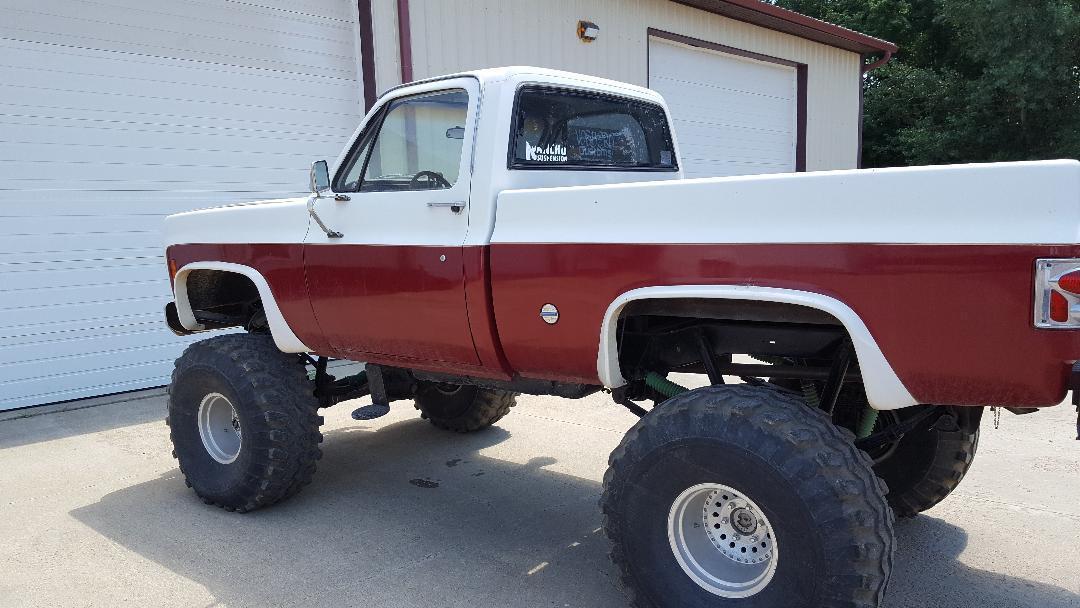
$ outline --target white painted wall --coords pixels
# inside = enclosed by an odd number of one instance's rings
[[[310,161],[337,156],[363,112],[356,32],[356,2],[343,0],[6,0],[0,7],[0,410],[166,384],[173,360],[190,339],[178,339],[164,326],[162,309],[171,298],[160,233],[162,218],[169,213],[219,204],[294,195],[305,192]]]
[[[795,172],[797,157],[797,72],[795,68],[687,45],[655,37],[649,41],[649,85],[666,99],[679,140],[680,165],[686,177],[721,177],[738,175]]]
[[[573,71],[648,86],[647,65],[648,27],[808,65],[807,170],[854,169],[858,163],[860,59],[857,54],[664,0],[546,0],[542,2],[492,2],[488,0],[457,0],[453,2],[410,2],[414,78],[418,79],[456,71],[502,65],[533,65]],[[396,17],[380,20],[376,32],[376,60],[397,56]],[[576,37],[576,23],[581,18],[600,25],[599,40],[586,44]],[[380,92],[400,82],[400,71],[378,74],[377,82]],[[383,16],[394,10],[394,0],[375,0]]]

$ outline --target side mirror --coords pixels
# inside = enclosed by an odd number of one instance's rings
[[[312,163],[310,171],[310,189],[313,194],[317,194],[330,188],[330,180],[328,170],[328,163],[324,160],[320,160]]]

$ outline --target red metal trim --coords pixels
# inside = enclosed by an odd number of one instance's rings
[[[371,0],[357,0],[360,42],[360,56],[365,111],[370,110],[374,105],[377,99],[375,75],[374,48],[374,37],[371,4]]]
[[[866,73],[884,65],[889,61],[890,61],[893,55],[893,51],[887,51],[884,56],[880,59],[870,64],[864,64],[862,68],[862,72]]]
[[[863,149],[864,127],[864,113],[865,91],[865,84],[862,77],[865,71],[860,74],[858,81],[859,93],[858,102],[858,136],[857,159],[857,168],[863,169]],[[865,64],[865,57],[861,57],[860,62]]]
[[[408,83],[413,81],[412,49],[411,36],[411,28],[409,6],[409,0],[397,0],[399,52],[402,83]]]
[[[796,130],[797,134],[796,147],[796,172],[807,172],[807,152],[806,148],[807,130],[807,96],[808,66],[800,63],[797,67],[797,101]]]
[[[674,2],[762,27],[787,33],[831,46],[863,54],[895,53],[898,47],[893,43],[822,21],[757,0],[673,0]]]
[[[745,58],[795,68],[797,89],[796,94],[796,151],[795,168],[796,172],[806,172],[807,97],[808,65],[801,63],[695,38],[650,27],[646,30],[648,36]],[[646,53],[647,83],[649,76],[649,44],[646,44]]]
[[[647,31],[647,35],[683,44],[734,55],[745,58],[797,68],[806,65],[797,62],[768,55],[753,52],[738,48],[704,40],[649,27]]]

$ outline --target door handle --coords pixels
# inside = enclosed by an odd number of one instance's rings
[[[323,222],[315,210],[315,201],[320,197],[312,196],[307,200],[307,210],[309,215],[325,233],[327,237],[335,239],[344,237],[343,233],[329,229]]]
[[[454,201],[450,202],[428,202],[427,205],[430,208],[449,208],[452,212],[456,214],[461,212],[466,204],[462,201]]]

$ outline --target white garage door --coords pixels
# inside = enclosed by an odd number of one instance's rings
[[[789,172],[796,170],[798,81],[796,68],[742,57],[651,37],[649,43],[649,86],[664,96],[670,108],[682,155],[681,163],[687,177],[700,177]]]
[[[162,311],[170,296],[159,231],[162,218],[169,213],[218,204],[296,195],[306,190],[308,164],[315,159],[335,157],[360,119],[362,92],[357,78],[356,1],[342,0],[5,0],[0,7],[0,410],[166,384],[172,361],[191,339],[178,339],[165,328]]]

